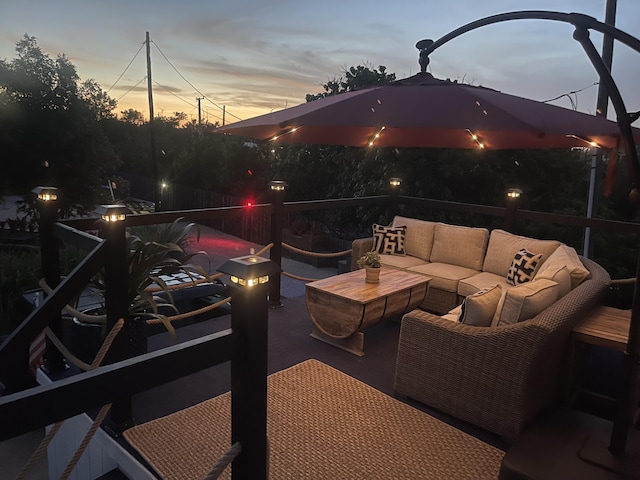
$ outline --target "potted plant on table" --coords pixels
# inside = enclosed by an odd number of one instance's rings
[[[365,268],[365,281],[368,283],[379,283],[379,275],[381,267],[381,262],[380,255],[375,251],[369,251],[362,256],[358,259],[357,263],[360,268]]]

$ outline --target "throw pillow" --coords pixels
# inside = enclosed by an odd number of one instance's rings
[[[406,256],[405,247],[405,242],[406,226],[392,227],[374,224],[373,229],[374,242],[373,251],[383,254],[398,255]]]
[[[502,294],[500,285],[496,285],[471,295],[467,296],[463,302],[461,312],[459,319],[460,323],[476,326],[485,327],[490,326]]]
[[[542,254],[535,254],[523,248],[516,253],[509,269],[506,279],[509,284],[516,286],[532,280],[540,263],[542,258]]]
[[[558,297],[558,284],[552,280],[544,279],[539,279],[531,282],[527,282],[518,286],[507,289],[501,298],[492,322],[492,326],[498,326],[514,324],[534,317],[555,302]]]

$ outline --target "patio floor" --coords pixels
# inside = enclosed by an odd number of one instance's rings
[[[269,373],[274,373],[309,359],[316,359],[370,385],[383,393],[393,396],[393,383],[400,323],[393,321],[382,322],[365,333],[363,358],[356,356],[310,337],[311,321],[306,307],[303,282],[282,277],[282,307],[269,310]],[[133,404],[134,417],[138,424],[174,412],[216,396],[229,390],[230,371],[228,362],[134,396]],[[206,266],[212,272],[228,258],[249,254],[252,247],[256,252],[262,247],[204,227],[200,242],[193,248],[209,251],[210,262]],[[413,401],[405,400],[409,404],[500,449],[506,450],[510,446],[498,437]],[[179,341],[187,340],[228,328],[230,323],[229,315],[225,315],[178,328]],[[320,278],[336,274],[338,270],[330,268],[318,269],[309,265],[284,258],[283,271],[310,278]],[[575,453],[568,448],[564,453],[555,451],[554,465],[559,468],[557,478],[570,478],[565,475],[574,467]],[[5,461],[21,461],[14,452],[19,439],[0,443],[0,463],[12,469]],[[149,337],[149,350],[155,350],[172,344],[173,340],[165,332]],[[580,478],[622,478],[617,475],[598,468],[585,468]],[[608,443],[609,422],[598,420],[597,437]],[[630,437],[629,450],[640,453],[640,437],[636,429]],[[560,432],[551,432],[551,437],[559,438]],[[31,478],[48,478],[45,476],[35,476]]]

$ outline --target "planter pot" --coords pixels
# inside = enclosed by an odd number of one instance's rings
[[[380,268],[369,267],[365,267],[365,281],[368,283],[379,283]]]

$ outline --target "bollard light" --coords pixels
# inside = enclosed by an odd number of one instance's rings
[[[56,201],[58,197],[58,189],[55,187],[48,187],[38,186],[31,191],[37,195],[38,200],[45,202],[52,201]]]
[[[101,205],[96,208],[96,211],[100,216],[103,221],[108,223],[115,222],[123,221],[126,219],[126,215],[132,213],[127,206],[121,205]]]
[[[401,185],[402,181],[400,178],[394,177],[392,178],[390,178],[389,182],[390,186],[394,187],[398,187]]]
[[[218,270],[223,273],[228,274],[232,283],[238,286],[249,288],[254,286],[268,283],[270,275],[277,273],[278,268],[276,264],[269,259],[253,255],[243,257],[239,257],[227,260]]]
[[[268,185],[271,191],[284,191],[288,185],[287,184],[286,182],[279,180],[274,180],[270,182],[269,183]]]
[[[511,199],[515,199],[519,198],[522,194],[524,192],[520,189],[516,188],[509,188],[506,193],[507,197]]]

